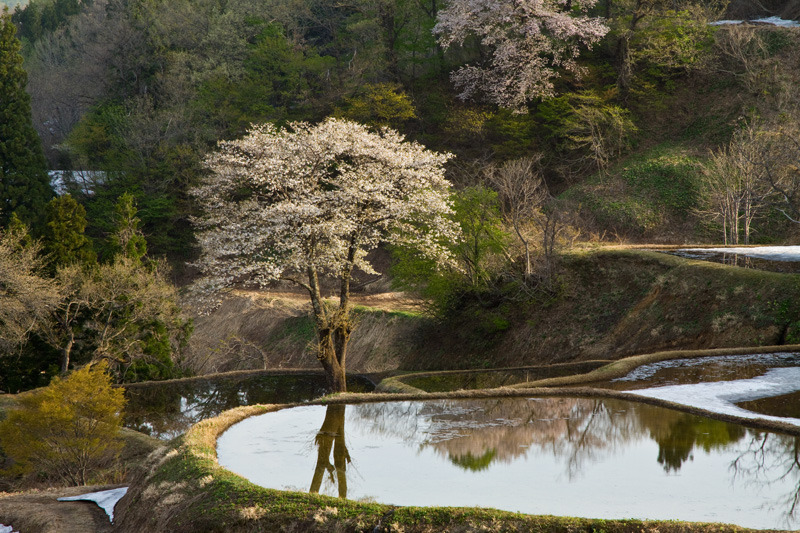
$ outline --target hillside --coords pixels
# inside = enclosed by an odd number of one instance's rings
[[[660,253],[631,249],[600,248],[571,252],[565,259],[561,290],[556,297],[536,300],[509,294],[480,294],[465,297],[456,313],[441,322],[414,312],[390,310],[398,302],[387,298],[377,307],[361,307],[347,358],[350,372],[508,367],[599,359],[616,359],[630,355],[669,350],[788,344],[800,341],[800,311],[794,304],[800,296],[800,280],[797,275],[772,273],[680,258]],[[314,338],[304,299],[242,293],[228,300],[212,315],[197,319],[197,333],[191,341],[197,371],[274,367],[318,367],[312,349]],[[215,342],[216,350],[208,349]]]
[[[202,175],[201,160],[219,139],[239,138],[253,122],[317,121],[332,115],[376,126],[390,126],[431,148],[456,154],[447,175],[456,188],[487,183],[487,168],[524,157],[536,158],[550,193],[564,195],[579,216],[584,237],[664,242],[713,241],[721,239],[719,216],[709,211],[704,174],[711,152],[721,151],[744,126],[794,139],[797,133],[780,122],[797,109],[799,29],[764,25],[710,26],[709,21],[740,16],[797,16],[797,2],[731,3],[726,11],[693,1],[635,4],[601,1],[590,15],[603,16],[609,33],[590,49],[581,50],[577,73],[555,68],[553,98],[531,97],[521,109],[507,109],[479,91],[464,100],[451,75],[486,54],[471,41],[443,50],[431,33],[440,6],[392,1],[379,9],[361,0],[348,7],[307,1],[287,9],[282,2],[251,0],[218,8],[214,2],[180,0],[164,4],[136,1],[105,9],[117,1],[75,2],[38,0],[15,19],[24,45],[34,119],[52,168],[100,170],[90,183],[66,183],[70,191],[87,209],[87,234],[97,241],[108,232],[109,206],[125,190],[135,193],[152,253],[169,256],[179,268],[197,252],[190,219],[200,207],[185,192]],[[753,223],[753,239],[762,242],[792,241],[794,228],[773,206],[792,214],[797,207],[798,180],[787,175],[783,189],[790,194],[769,198]],[[625,27],[633,12],[638,22],[629,35]],[[784,169],[782,161],[770,159],[762,164]],[[44,39],[53,47],[36,47]]]

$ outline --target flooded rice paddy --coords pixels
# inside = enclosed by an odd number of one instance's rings
[[[218,439],[219,463],[260,485],[270,488],[318,492],[334,496],[400,505],[478,506],[530,513],[606,518],[672,519],[734,523],[745,527],[790,529],[800,526],[795,508],[800,496],[800,464],[797,460],[800,439],[634,402],[570,398],[508,398],[502,399],[413,401],[331,406],[301,406],[253,417],[233,426]]]
[[[672,250],[659,250],[665,253],[691,259],[696,259],[710,261],[735,266],[775,272],[792,273],[800,273],[800,246],[756,246],[754,247],[729,247],[707,248],[688,248]]]

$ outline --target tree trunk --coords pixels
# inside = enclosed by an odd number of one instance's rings
[[[620,101],[626,102],[629,95],[632,76],[632,67],[630,55],[630,34],[626,32],[619,36],[617,43],[617,59],[619,71],[617,81],[617,88]]]
[[[75,335],[71,328],[68,328],[69,334],[68,340],[66,344],[62,350],[61,365],[61,373],[66,374],[68,370],[70,361],[71,354],[71,350],[74,344],[74,339]]]
[[[328,386],[331,392],[335,393],[340,392],[346,392],[346,368],[345,363],[347,346],[349,339],[349,328],[344,325],[340,325],[333,330],[329,329],[321,330],[318,335],[320,343],[317,357],[324,369]]]

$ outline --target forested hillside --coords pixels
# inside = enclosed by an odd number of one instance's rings
[[[191,328],[177,305],[177,288],[198,277],[199,228],[214,230],[263,185],[248,167],[270,148],[283,166],[269,178],[280,188],[312,159],[325,168],[322,187],[333,202],[282,206],[305,217],[303,224],[241,216],[227,235],[206,233],[203,260],[216,265],[222,284],[260,284],[307,271],[297,263],[276,263],[301,249],[298,231],[317,232],[343,249],[368,233],[342,235],[359,215],[377,221],[366,246],[313,264],[331,277],[305,285],[316,300],[319,322],[327,319],[321,301],[338,287],[357,290],[381,287],[420,290],[434,315],[451,318],[470,309],[500,309],[497,327],[507,328],[509,308],[545,305],[566,295],[562,250],[578,241],[790,243],[800,241],[800,74],[798,2],[762,4],[739,0],[729,5],[716,0],[612,0],[538,3],[501,0],[239,0],[33,0],[10,15],[16,30],[6,31],[8,78],[25,110],[25,68],[31,113],[8,111],[22,125],[31,118],[42,142],[46,166],[28,125],[8,129],[32,150],[10,175],[47,182],[46,168],[59,171],[58,191],[8,192],[0,240],[21,283],[36,277],[47,289],[18,302],[25,312],[0,316],[2,350],[19,356],[1,359],[14,389],[34,386],[58,372],[98,359],[108,359],[119,382],[168,377],[188,369],[181,355]],[[712,24],[722,19],[784,16],[783,23]],[[419,189],[407,189],[402,160],[420,156],[412,166]],[[210,176],[229,177],[225,192]],[[424,209],[438,221],[412,219]],[[382,128],[398,130],[414,146]],[[277,206],[275,191],[261,195]],[[346,339],[352,324],[338,324]],[[406,248],[414,234],[420,249]],[[33,242],[20,227],[28,223]]]
[[[196,209],[186,192],[202,171],[200,161],[218,140],[240,137],[253,122],[317,121],[332,114],[376,126],[388,125],[436,150],[456,153],[447,175],[458,188],[488,183],[486,167],[525,157],[533,159],[550,192],[561,195],[580,216],[581,234],[609,238],[644,238],[665,241],[722,240],[725,207],[715,204],[710,166],[749,163],[716,160],[739,152],[737,145],[751,145],[748,135],[770,145],[751,157],[750,164],[774,170],[761,181],[778,180],[778,168],[798,154],[792,149],[798,65],[796,50],[799,30],[766,25],[714,26],[708,22],[730,16],[797,15],[797,2],[766,6],[690,1],[671,2],[631,0],[573,4],[569,19],[593,21],[607,29],[581,29],[559,40],[559,48],[508,51],[517,66],[484,68],[480,84],[461,66],[481,66],[502,50],[474,28],[456,26],[457,11],[441,0],[357,0],[344,4],[313,0],[246,0],[228,3],[212,0],[34,0],[13,17],[24,45],[35,122],[52,169],[103,171],[92,183],[72,182],[69,189],[87,210],[89,236],[97,239],[108,232],[108,213],[115,199],[126,190],[136,197],[151,251],[179,260],[192,257],[193,237],[188,218]],[[794,228],[775,206],[794,219],[796,186],[791,176],[780,176],[782,193],[763,201],[748,230],[754,241],[790,239]],[[518,77],[526,63],[547,74],[536,80]],[[507,42],[520,39],[511,28]],[[494,90],[505,83],[506,96]],[[754,160],[769,151],[771,159]]]

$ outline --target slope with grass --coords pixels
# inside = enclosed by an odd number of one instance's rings
[[[348,358],[349,372],[370,372],[511,367],[600,359],[604,360],[657,351],[788,344],[800,341],[800,310],[794,304],[800,297],[800,276],[765,272],[681,258],[642,249],[604,247],[575,250],[564,257],[559,291],[556,295],[526,294],[513,285],[488,293],[465,295],[446,319],[435,319],[423,314],[410,300],[398,294],[361,296],[357,326],[353,333]],[[190,361],[196,374],[238,369],[319,367],[309,344],[314,342],[313,325],[307,315],[306,303],[300,294],[238,293],[210,316],[198,318]]]
[[[800,311],[795,304],[800,296],[800,276],[739,268],[704,261],[690,260],[652,251],[621,248],[600,248],[574,252],[565,257],[561,291],[555,296],[515,301],[508,295],[466,301],[451,322],[439,325],[428,336],[428,356],[403,361],[404,369],[425,369],[506,367],[598,359],[617,359],[625,356],[666,350],[778,345],[796,343],[800,335]]]

